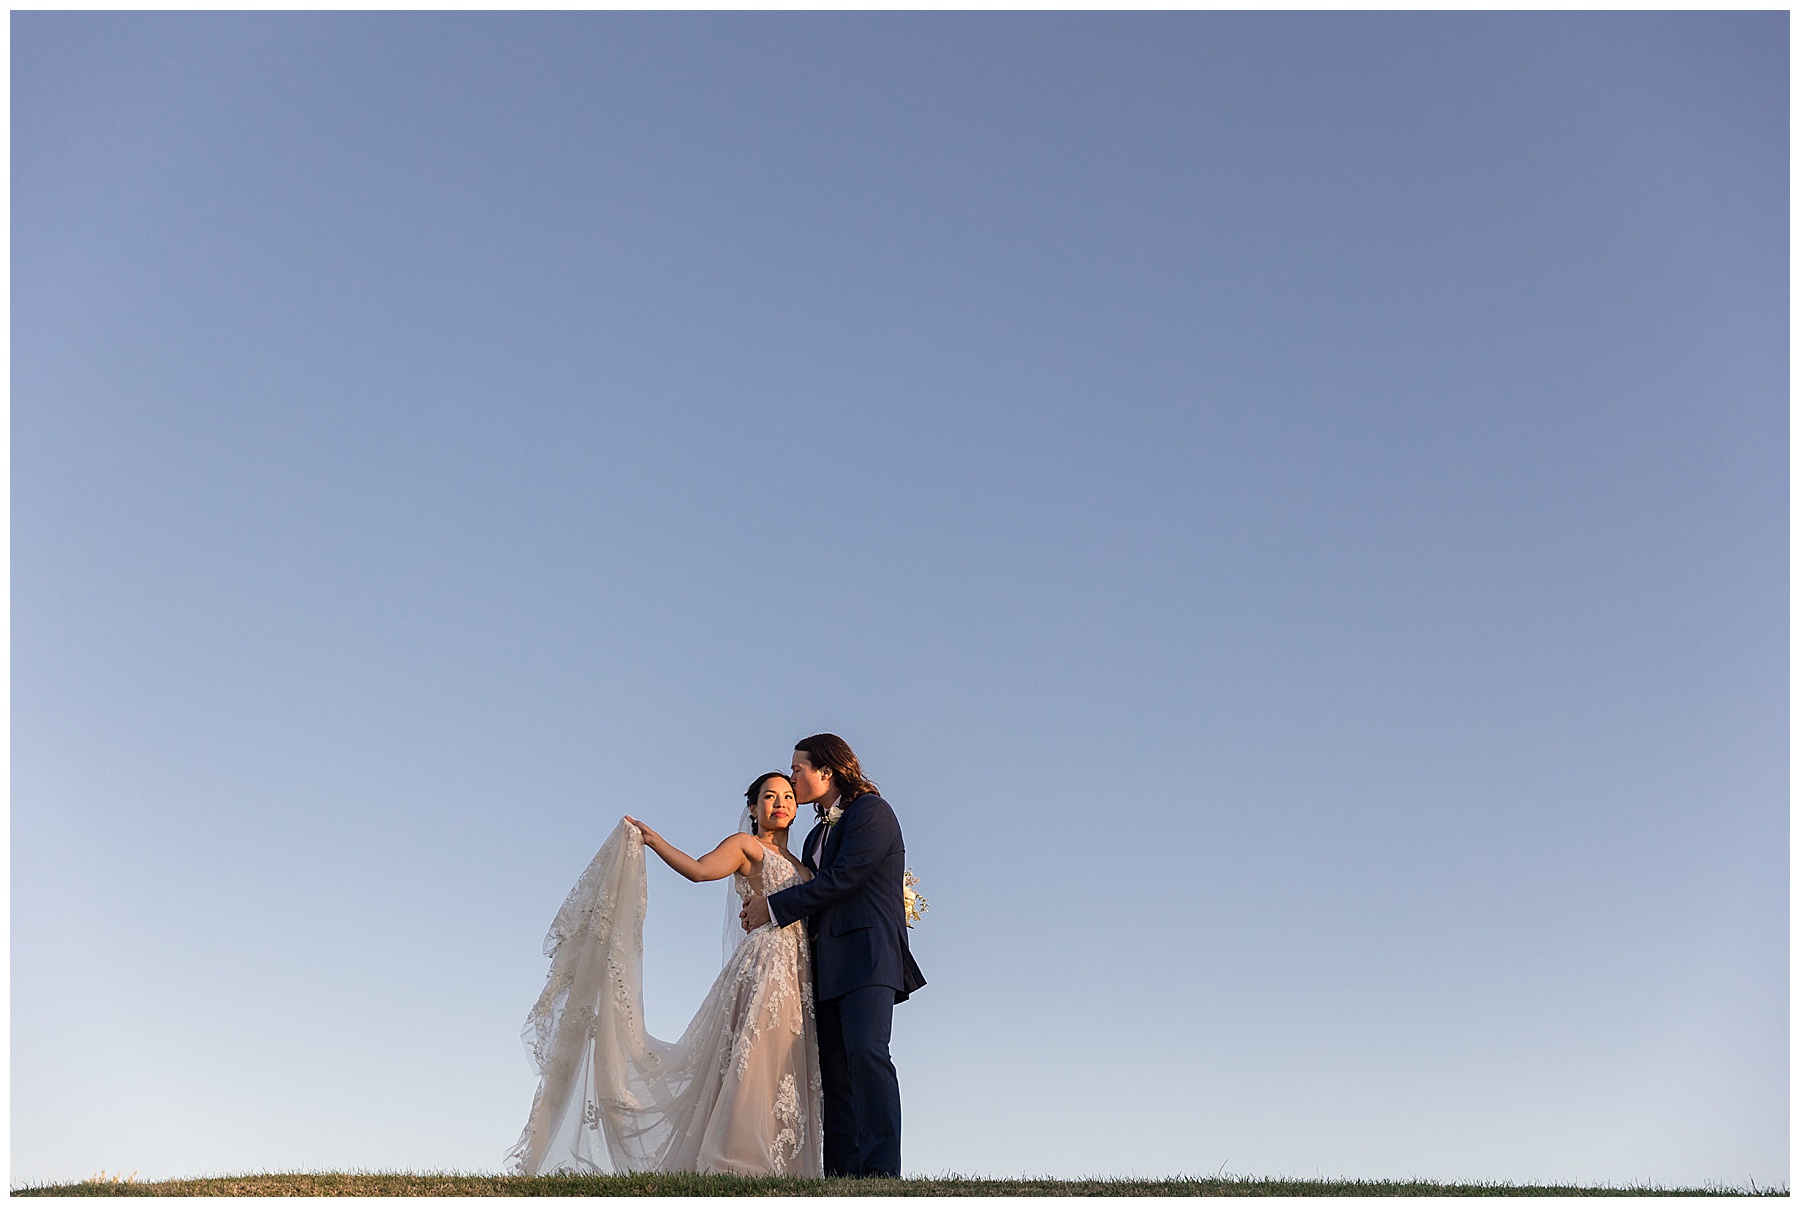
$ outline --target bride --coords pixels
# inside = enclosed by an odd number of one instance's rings
[[[687,1171],[822,1177],[821,1089],[809,953],[802,926],[763,926],[745,935],[737,924],[738,905],[754,891],[767,895],[811,877],[786,847],[797,808],[792,784],[784,774],[770,771],[750,785],[741,829],[698,860],[679,851],[643,822],[627,816],[612,833],[564,902],[544,943],[552,964],[543,993],[527,1020],[524,1036],[541,1079],[525,1129],[506,1159],[509,1172],[531,1175],[559,1172]],[[690,881],[732,879],[735,894],[728,901],[725,966],[681,1038],[671,1044],[648,1035],[642,1023],[642,929],[646,906],[645,845]]]

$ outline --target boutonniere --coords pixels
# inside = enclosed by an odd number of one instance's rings
[[[833,804],[829,810],[823,815],[823,823],[828,828],[834,826],[841,818],[843,811],[841,804]]]

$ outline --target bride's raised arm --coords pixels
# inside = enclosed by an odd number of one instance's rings
[[[719,880],[738,872],[753,872],[751,845],[757,845],[754,837],[744,833],[731,834],[712,851],[696,859],[676,848],[642,821],[627,816],[623,819],[638,829],[646,845],[677,873],[692,881],[701,882]]]

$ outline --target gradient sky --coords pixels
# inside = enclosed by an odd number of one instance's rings
[[[546,971],[541,938],[574,878],[627,810],[693,851],[731,831],[745,784],[817,729],[846,735],[897,810],[932,909],[913,937],[929,985],[895,1016],[910,1173],[1211,1174],[1786,1183],[1788,1175],[1787,14],[12,14],[13,362],[12,1180],[305,1168],[498,1168],[536,1085],[517,1035]],[[647,971],[653,1031],[678,1033],[715,974],[723,891],[652,869]]]

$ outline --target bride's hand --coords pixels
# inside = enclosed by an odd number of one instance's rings
[[[623,820],[635,827],[639,832],[644,841],[648,843],[654,839],[662,837],[642,821],[626,815]]]

